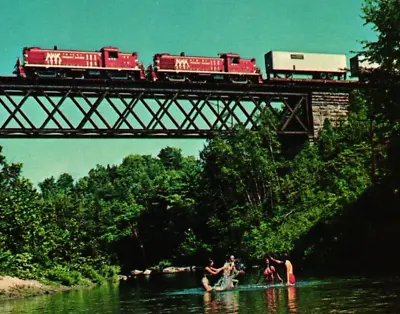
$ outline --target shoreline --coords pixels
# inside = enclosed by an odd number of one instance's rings
[[[36,280],[25,280],[10,276],[5,275],[0,277],[0,301],[8,299],[25,298],[35,296],[60,292],[65,291],[70,291],[74,289],[74,287],[61,286],[51,285],[44,284]]]

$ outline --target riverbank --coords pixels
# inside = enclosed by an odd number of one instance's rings
[[[0,299],[21,298],[34,296],[38,295],[47,294],[63,291],[68,291],[73,289],[71,287],[61,286],[54,286],[46,285],[38,281],[34,280],[23,280],[15,277],[7,276],[0,276]]]

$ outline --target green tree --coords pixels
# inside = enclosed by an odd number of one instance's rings
[[[40,251],[43,242],[44,228],[43,230],[41,210],[38,206],[39,202],[38,194],[32,184],[26,179],[21,176],[22,164],[15,163],[9,164],[1,153],[2,149],[0,145],[0,272],[13,273],[25,277],[29,277],[31,271],[35,268],[38,263],[43,262],[44,255]],[[38,254],[33,253],[38,252]]]
[[[265,124],[261,123],[258,131],[249,130],[239,126],[235,128],[234,132],[225,138],[217,137],[211,140],[201,153],[203,168],[201,183],[202,194],[201,199],[201,211],[199,215],[203,217],[204,225],[206,226],[203,237],[207,243],[216,243],[214,248],[221,252],[235,251],[241,254],[249,254],[244,238],[245,233],[258,225],[263,221],[272,218],[279,209],[278,198],[281,181],[279,174],[282,164],[279,144],[273,129],[269,129]]]
[[[182,167],[183,158],[182,154],[182,150],[178,148],[167,147],[162,149],[161,149],[158,155],[159,158],[166,169],[169,170],[173,169],[176,170],[180,170]]]
[[[354,110],[350,115],[348,121],[336,129],[326,120],[320,139],[315,143],[306,144],[301,152],[291,161],[286,163],[286,172],[281,174],[281,183],[278,191],[276,209],[268,219],[261,220],[259,225],[247,231],[245,235],[245,245],[250,248],[250,254],[256,258],[260,258],[267,253],[289,251],[300,248],[308,254],[315,241],[305,245],[302,239],[316,226],[342,214],[350,204],[357,200],[370,184],[369,170],[370,164],[370,145],[368,135],[368,122],[366,118],[366,104],[356,98],[350,107]],[[317,241],[318,237],[312,240]]]
[[[372,85],[377,88],[367,89],[365,93],[371,109],[372,128],[373,134],[375,159],[379,161],[382,160],[379,173],[384,176],[388,172],[392,174],[392,178],[398,177],[400,173],[400,169],[397,165],[398,153],[400,149],[400,70],[400,2],[396,0],[365,0],[362,7],[364,20],[366,25],[371,25],[372,29],[376,32],[376,40],[370,41],[363,41],[364,47],[363,53],[367,56],[374,62],[380,63],[380,68],[373,71],[368,78]],[[398,188],[399,184],[392,180],[393,188]],[[391,155],[387,158],[388,151]]]
[[[373,30],[377,33],[377,37],[375,41],[363,41],[364,45],[365,53],[374,62],[376,62],[381,65],[382,69],[387,72],[392,72],[396,73],[399,68],[400,54],[400,4],[398,0],[365,0],[362,7],[363,15],[366,25],[371,25]]]

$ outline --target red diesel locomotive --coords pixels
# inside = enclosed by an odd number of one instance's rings
[[[88,78],[107,78],[134,79],[136,80],[145,79],[145,70],[143,65],[139,64],[137,53],[124,53],[113,47],[104,47],[99,51],[91,52],[87,51],[65,50],[58,50],[56,46],[52,50],[35,47],[25,47],[23,50],[23,65],[18,57],[18,59],[14,73],[21,77],[65,77]]]
[[[260,69],[257,67],[255,59],[242,59],[239,54],[227,53],[219,53],[220,58],[214,57],[186,56],[183,52],[179,55],[172,55],[165,53],[160,53],[153,56],[153,66],[149,66],[148,71],[151,80],[156,81],[162,80],[175,81],[203,82],[218,81],[226,81],[234,83],[262,83],[262,77]]]

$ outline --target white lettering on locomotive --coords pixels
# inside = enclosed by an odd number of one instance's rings
[[[189,68],[189,64],[187,59],[176,59],[175,62],[175,68],[182,69],[187,69]]]
[[[62,59],[60,55],[60,53],[47,53],[46,55],[45,62],[46,62],[52,65],[60,65],[62,63]]]

